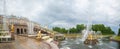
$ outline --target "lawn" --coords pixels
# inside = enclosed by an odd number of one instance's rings
[[[120,36],[117,36],[113,39],[119,41],[120,41]]]

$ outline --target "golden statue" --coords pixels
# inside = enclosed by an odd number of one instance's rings
[[[87,38],[84,42],[84,44],[89,45],[94,45],[98,43],[98,42],[97,38],[96,38],[94,33],[89,33]]]
[[[11,29],[10,33],[11,31],[11,36],[12,40],[15,40],[14,31],[14,25],[12,24],[10,29]]]
[[[36,38],[38,40],[42,39],[41,38],[41,31],[39,31]]]
[[[54,38],[55,33],[51,33],[51,37]]]
[[[11,33],[14,33],[14,25],[12,23],[11,28]]]
[[[87,39],[92,40],[94,40],[95,39],[93,35],[92,34],[88,34],[88,35]]]

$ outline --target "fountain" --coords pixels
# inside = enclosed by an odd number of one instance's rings
[[[62,41],[61,40],[60,49],[117,49],[107,44],[102,41],[102,35],[100,31],[94,32],[96,31],[92,31],[91,26],[92,28],[92,23],[90,24],[91,21],[89,21],[90,19],[88,21],[88,23],[85,30],[82,31],[82,37],[80,38],[76,37],[78,38],[74,38],[76,39],[74,40],[69,39]]]
[[[99,43],[97,39],[97,36],[95,31],[91,31],[93,30],[91,29],[92,25],[91,17],[88,19],[88,23],[85,30],[82,31],[82,40],[81,41],[86,45],[93,45],[91,46],[98,44]]]
[[[60,45],[60,49],[117,49],[114,47],[109,45],[109,43],[104,43],[106,42],[102,41],[102,36],[100,32],[90,31],[83,30],[82,34],[83,32],[82,36],[83,34],[82,38],[77,38],[73,40],[69,39],[62,41],[61,41]],[[88,32],[87,34],[85,33]],[[86,35],[86,36],[85,37],[85,35]],[[83,37],[84,37],[84,38],[83,39]]]
[[[66,41],[61,41],[60,48],[61,49],[116,49],[116,48],[110,45],[108,45],[112,43],[107,43],[103,41],[102,40],[102,36],[101,32],[97,31],[98,32],[93,31],[89,31],[83,30],[82,33],[83,37],[82,35],[82,38],[77,38],[73,40],[69,39],[65,40]],[[86,33],[87,31],[87,35]],[[86,36],[85,37],[85,35],[86,35]]]
[[[0,42],[11,42],[12,40],[11,39],[11,35],[8,28],[7,19],[6,20],[7,16],[6,11],[7,13],[6,8],[6,0],[3,0],[4,3],[3,4],[4,15],[1,15],[4,17],[1,19],[2,23],[0,23]]]
[[[91,32],[93,31],[89,32],[87,37],[84,42],[85,45],[96,45],[98,42],[97,38],[95,34],[95,32]]]
[[[91,11],[95,9],[94,6],[95,5],[94,2],[95,0],[90,0],[90,3],[88,8],[88,10],[90,10],[90,11],[88,11],[86,13],[88,13],[88,17],[87,17],[88,19],[87,20],[88,22],[87,22],[86,29],[83,30],[82,32],[82,35],[81,38],[78,38],[79,37],[75,38],[74,40],[68,39],[67,40],[61,41],[61,44],[60,44],[60,49],[116,49],[116,48],[114,48],[114,47],[109,45],[109,43],[105,43],[104,41],[102,41],[102,35],[101,32],[99,31],[96,32],[92,30],[92,17],[91,16],[94,16],[94,14]],[[93,2],[92,1],[93,1]],[[92,3],[91,2],[92,2]],[[89,15],[90,15],[90,16]]]

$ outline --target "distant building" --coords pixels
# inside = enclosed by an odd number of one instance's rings
[[[42,34],[50,35],[52,37],[54,33],[58,33],[57,32],[50,30],[47,28],[39,26],[41,25],[35,22],[31,21],[28,19],[24,17],[19,17],[12,15],[4,17],[3,15],[0,15],[0,29],[3,28],[3,24],[6,23],[6,27],[9,28],[5,30],[8,30],[10,33],[11,27],[13,24],[14,26],[14,34],[21,35],[29,35],[27,36],[31,35],[35,35],[39,32],[38,31],[42,30],[41,31]],[[6,18],[6,21],[4,21],[4,18]]]
[[[39,24],[35,22],[31,21],[24,17],[17,17],[13,15],[9,16],[6,17],[6,21],[7,26],[9,29],[10,31],[10,27],[13,23],[14,26],[15,34],[36,34],[41,28],[40,24]],[[0,15],[0,25],[2,25],[3,25],[4,21],[3,22],[3,18],[5,18],[5,17],[2,16],[4,15]],[[0,26],[1,27],[3,26]]]

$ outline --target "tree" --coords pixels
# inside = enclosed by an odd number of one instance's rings
[[[54,26],[53,30],[61,33],[67,33],[67,30],[65,28],[55,27]]]
[[[59,29],[62,30],[59,32],[63,33],[67,33],[67,30],[64,28]]]
[[[76,30],[78,33],[81,32],[84,28],[85,30],[85,28],[84,24],[81,24],[76,26]]]
[[[53,30],[59,32],[60,32],[60,27],[54,27]]]
[[[71,28],[69,29],[70,33],[77,33],[77,32],[76,28]]]
[[[92,30],[97,31],[104,31],[105,30],[105,26],[102,24],[94,24],[96,25],[92,25]]]
[[[120,36],[120,27],[118,31],[118,36]]]
[[[119,23],[118,35],[119,37],[120,35],[120,25]]]
[[[114,33],[110,27],[106,27],[104,31],[103,30],[103,34],[114,34]]]
[[[101,31],[103,35],[104,34],[114,34],[114,33],[110,27],[106,27],[102,24],[94,24],[96,25],[92,25],[92,30],[97,31]]]
[[[110,27],[103,26],[105,25],[103,24],[94,24],[96,25],[92,25],[92,30],[95,31],[101,31],[103,35],[108,34],[114,34],[114,33]],[[85,30],[85,28],[84,24],[83,24],[76,25],[76,28],[70,28],[69,31],[70,33],[78,33],[82,31],[84,28]],[[67,33],[68,31],[69,30],[64,29],[66,28],[54,27],[53,30],[61,33]],[[120,34],[120,28],[119,30],[119,36]]]

